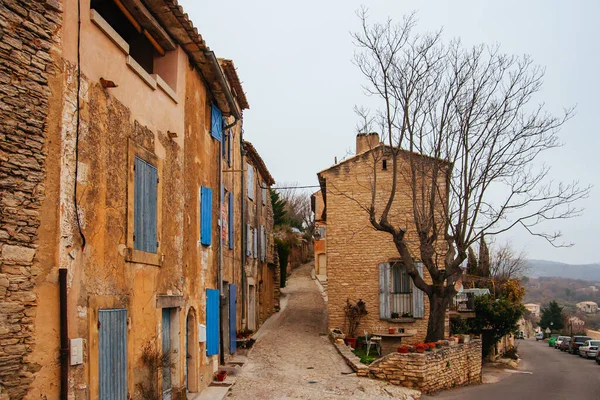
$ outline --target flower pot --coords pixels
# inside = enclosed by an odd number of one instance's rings
[[[416,350],[417,353],[424,353],[425,349],[421,347],[418,347]]]
[[[219,371],[216,375],[216,379],[218,382],[222,382],[226,379],[227,373],[227,371]]]
[[[397,328],[388,328],[388,333],[391,334],[395,334],[397,330],[395,329]]]
[[[399,346],[398,349],[397,349],[399,353],[403,354],[407,354],[409,352],[409,348],[406,346]]]
[[[345,344],[350,346],[353,350],[356,346],[356,343],[357,339],[355,338],[345,338],[344,340]]]

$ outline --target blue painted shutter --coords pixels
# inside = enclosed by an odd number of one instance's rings
[[[380,263],[379,266],[379,297],[380,319],[391,319],[390,300],[390,263]]]
[[[215,105],[211,105],[211,135],[220,142],[222,139],[222,113],[220,109]]]
[[[237,339],[236,332],[236,313],[237,295],[236,291],[237,287],[235,284],[229,284],[229,319],[230,324],[229,328],[230,336],[230,353],[233,354],[236,352]]]
[[[215,355],[219,353],[219,291],[212,289],[206,289],[206,332],[207,336],[206,347],[206,352],[207,356]]]
[[[126,400],[128,391],[127,378],[127,309],[106,309],[98,311],[98,320],[99,326],[98,330],[99,382],[99,400]]]
[[[413,281],[412,285],[413,297],[413,316],[416,318],[424,318],[424,292],[416,287]],[[424,274],[423,265],[420,261],[414,264],[418,271],[419,275],[423,278]]]
[[[233,193],[229,193],[228,226],[228,233],[229,249],[233,249],[234,247],[234,202]]]
[[[212,188],[202,187],[201,188],[201,244],[205,245],[210,246],[212,242]]]
[[[134,249],[147,252],[156,253],[158,248],[157,233],[157,196],[158,174],[157,168],[150,164],[140,158],[136,157],[134,161]]]

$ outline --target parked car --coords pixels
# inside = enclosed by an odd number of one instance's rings
[[[549,347],[554,347],[555,345],[555,343],[557,339],[557,337],[551,337],[548,342]]]
[[[542,332],[537,332],[535,336],[536,340],[536,341],[543,340],[544,338],[544,333]]]
[[[564,341],[560,344],[559,349],[559,350],[563,351],[567,351],[569,350],[571,338],[569,337],[566,338],[562,340]]]
[[[524,333],[523,331],[520,331],[516,333],[515,338],[518,339],[523,339],[525,338]]]
[[[600,364],[600,352],[597,352],[595,359],[598,364]]]
[[[574,336],[570,342],[569,351],[569,352],[574,355],[579,353],[579,347],[581,347],[586,341],[591,340],[592,340],[592,338],[587,336]]]
[[[570,336],[559,336],[556,340],[554,346],[554,347],[558,349],[565,338],[570,338]]]
[[[598,352],[598,348],[600,345],[600,340],[589,340],[583,343],[583,345],[579,347],[579,355],[585,358],[595,358]]]

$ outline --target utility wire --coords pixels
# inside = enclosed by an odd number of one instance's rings
[[[307,186],[298,186],[280,187],[271,187],[271,189],[276,190],[290,190],[294,189],[313,188],[320,188],[320,185],[309,185]]]

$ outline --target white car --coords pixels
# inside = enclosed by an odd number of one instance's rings
[[[544,338],[544,333],[542,332],[537,332],[535,336],[536,340],[536,341],[543,340]]]
[[[562,343],[565,338],[570,338],[570,336],[560,336],[556,339],[554,347],[557,348],[559,348],[560,344]]]
[[[587,340],[589,341],[585,341],[583,345],[579,347],[579,355],[586,358],[595,358],[598,352],[598,348],[600,345],[600,340]]]

